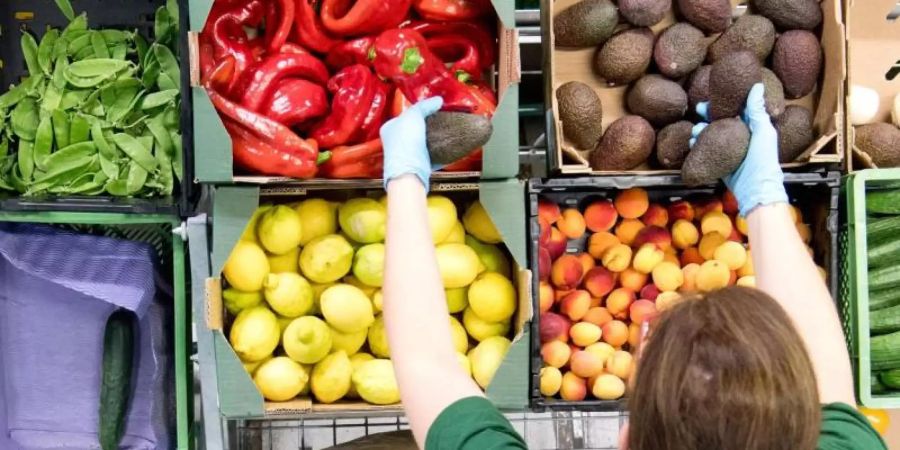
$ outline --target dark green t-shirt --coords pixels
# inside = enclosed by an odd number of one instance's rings
[[[443,411],[429,429],[425,446],[425,450],[504,450],[527,449],[527,445],[505,417],[484,397],[469,397],[455,402]],[[823,406],[822,415],[823,420],[817,450],[887,450],[885,443],[865,418],[855,409],[846,404],[834,403]]]

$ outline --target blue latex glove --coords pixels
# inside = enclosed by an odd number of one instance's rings
[[[741,215],[745,217],[758,206],[789,202],[784,186],[784,176],[779,162],[777,133],[765,108],[764,86],[761,82],[753,86],[748,95],[743,119],[750,129],[751,137],[747,155],[742,163],[734,173],[724,179],[725,183],[735,196],[738,202]],[[691,146],[693,146],[699,133],[706,127],[707,123],[698,123],[692,130]],[[697,104],[697,111],[702,117],[707,118],[708,102]]]
[[[384,154],[384,182],[386,187],[388,182],[392,179],[405,174],[414,174],[421,180],[427,191],[429,187],[430,175],[433,169],[427,147],[426,126],[425,119],[443,106],[443,100],[439,97],[433,97],[417,103],[397,117],[384,124],[380,130],[380,136],[383,144]]]

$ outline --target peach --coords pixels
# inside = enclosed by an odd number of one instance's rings
[[[565,296],[574,291],[574,289],[562,290],[563,289],[559,289],[555,290],[554,298],[557,303],[561,301]]]
[[[754,267],[753,264],[751,251],[748,248],[747,252],[746,261],[744,265],[737,270],[738,277],[743,277],[748,276],[755,275]]]
[[[558,205],[554,202],[547,200],[543,199],[539,199],[538,206],[538,216],[544,219],[547,223],[552,224],[556,223],[559,219],[561,215],[560,209]]]
[[[539,282],[539,308],[541,313],[544,313],[550,310],[555,302],[555,294],[553,289],[551,285],[544,281]]]
[[[613,272],[621,272],[628,268],[631,263],[632,257],[632,250],[628,245],[622,244],[618,244],[611,247],[604,253],[601,261],[604,267]]]
[[[684,282],[684,275],[681,271],[681,267],[677,264],[667,261],[663,261],[655,266],[652,273],[653,282],[660,291],[674,291],[681,287]]]
[[[737,242],[731,241],[727,241],[716,248],[713,255],[714,259],[718,260],[726,264],[729,270],[738,270],[746,264],[747,258],[747,252],[743,245]]]
[[[739,232],[735,227],[732,227],[731,233],[728,237],[727,239],[734,242],[743,243],[744,240],[742,236]]]
[[[735,221],[735,226],[738,230],[743,236],[749,236],[749,229],[748,224],[745,218],[741,216],[736,216]]]
[[[590,231],[595,232],[609,231],[614,227],[618,219],[618,214],[612,202],[608,200],[597,200],[588,205],[584,212],[584,219],[587,227]]]
[[[726,214],[733,215],[737,214],[739,210],[739,206],[736,198],[733,193],[729,190],[725,190],[722,196],[722,200],[723,210]]]
[[[583,280],[583,287],[594,297],[602,297],[608,294],[615,286],[616,278],[614,273],[603,267],[595,267],[587,271]]]
[[[656,315],[657,311],[656,304],[652,301],[644,299],[640,299],[631,304],[629,311],[629,316],[632,322],[633,323],[640,324],[651,319]]]
[[[636,219],[640,217],[646,212],[649,207],[649,200],[647,192],[643,189],[639,188],[631,188],[622,191],[615,197],[615,207],[621,217],[628,219]]]
[[[751,275],[741,277],[737,280],[735,284],[738,286],[749,287],[756,287],[756,285],[755,276]]]
[[[700,253],[698,248],[694,247],[689,247],[683,251],[680,258],[680,262],[682,266],[685,266],[692,263],[698,264],[702,264],[705,260]]]
[[[549,244],[551,232],[551,225],[543,217],[539,217],[539,229],[540,233],[538,242],[540,247],[543,247]]]
[[[731,272],[723,262],[716,260],[710,260],[705,262],[701,265],[696,277],[696,286],[698,290],[708,292],[728,286],[731,276]]]
[[[680,268],[680,260],[677,254],[669,252],[664,252],[664,257],[663,261],[666,262],[670,262],[679,266]]]
[[[545,248],[541,247],[538,251],[538,257],[539,279],[544,281],[549,279],[550,277],[552,265],[552,259],[549,250]]]
[[[613,319],[612,315],[608,311],[605,307],[596,306],[598,307],[591,307],[582,319],[584,322],[588,322],[601,327]]]
[[[581,282],[583,275],[583,265],[578,257],[570,254],[566,254],[561,256],[553,263],[551,271],[551,280],[554,286],[564,290],[576,288]]]
[[[603,301],[603,297],[591,297],[590,307],[592,308],[596,307],[600,307]]]
[[[729,217],[724,213],[716,211],[710,211],[701,218],[701,231],[703,235],[705,235],[713,232],[717,232],[726,238],[731,235],[732,227],[732,223]]]
[[[571,372],[583,378],[588,378],[596,376],[603,372],[604,368],[604,361],[597,354],[583,350],[581,350],[574,353],[570,360],[570,366]]]
[[[667,227],[669,220],[668,210],[659,204],[655,203],[649,205],[648,209],[641,218],[646,225],[650,226]]]
[[[724,212],[724,207],[720,199],[713,198],[709,197],[700,199],[694,203],[695,217],[703,218],[707,213],[712,212]]]
[[[564,297],[560,303],[560,312],[573,321],[581,320],[590,308],[591,300],[590,294],[586,291],[582,290],[575,290]]]
[[[575,255],[579,258],[583,268],[583,273],[586,273],[597,265],[593,257],[587,253],[580,253]]]
[[[620,222],[616,228],[616,236],[620,242],[627,245],[631,245],[641,230],[645,227],[644,223],[637,219],[625,219]]]
[[[672,242],[676,248],[683,250],[697,244],[699,240],[699,232],[693,223],[683,219],[679,219],[672,225]]]
[[[628,351],[618,350],[607,359],[605,366],[606,372],[616,376],[623,380],[627,380],[631,375],[634,364],[633,356]]]
[[[561,341],[551,341],[541,345],[541,355],[545,364],[552,367],[560,368],[564,366],[568,363],[571,353],[569,345]]]
[[[584,322],[579,322],[573,325],[570,329],[571,342],[580,347],[585,347],[599,341],[602,332],[600,326],[586,321]]]
[[[616,348],[619,348],[627,342],[628,338],[628,326],[622,321],[618,320],[614,320],[609,322],[602,327],[602,340],[608,344]]]
[[[586,380],[578,376],[571,372],[566,372],[562,378],[561,388],[559,393],[562,399],[568,401],[583,401],[587,394],[587,389]]]
[[[645,274],[650,274],[655,267],[663,261],[665,254],[656,244],[648,243],[640,247],[634,256],[633,265],[634,269]]]
[[[654,301],[661,291],[659,289],[655,284],[647,284],[640,290],[639,294],[639,298]]]
[[[558,368],[550,366],[541,368],[540,373],[540,390],[541,394],[547,397],[555,396],[560,390],[562,382],[562,374]]]
[[[615,245],[620,243],[619,239],[611,233],[607,231],[603,231],[592,234],[588,243],[588,253],[597,260],[601,260],[603,255],[606,250]]]
[[[799,223],[795,226],[800,237],[803,242],[808,244],[811,240],[812,235],[811,234],[811,229],[809,225],[803,223]]]
[[[608,359],[616,350],[615,348],[607,343],[603,342],[598,342],[586,347],[584,350],[595,354],[599,356],[603,362],[608,360]]]
[[[604,373],[598,376],[591,387],[591,392],[593,396],[600,400],[610,401],[619,399],[623,397],[626,390],[626,386],[623,380],[609,373]]]
[[[662,292],[657,298],[655,304],[658,311],[661,312],[669,309],[673,307],[685,299],[677,292],[668,291],[666,292]]]
[[[569,239],[577,239],[584,235],[586,228],[585,220],[581,213],[576,208],[566,208],[562,213],[556,225],[561,232]]]
[[[672,244],[672,236],[666,228],[655,226],[647,226],[639,231],[631,245],[634,247],[640,247],[647,243],[652,243],[657,245],[661,249],[665,251],[671,248]]]
[[[632,323],[628,325],[629,332],[628,343],[632,350],[637,350],[640,343],[641,333],[641,326],[635,323]]]
[[[610,293],[606,300],[606,307],[610,314],[617,319],[624,319],[628,317],[628,308],[635,300],[635,293],[629,289],[623,288],[618,288]]]
[[[695,212],[691,203],[685,200],[681,200],[674,202],[668,206],[668,215],[670,221],[684,220],[690,222],[694,220],[695,216]]]
[[[729,275],[728,286],[733,286],[735,285],[738,278],[736,272],[736,271],[731,270],[733,271],[729,271]]]
[[[619,274],[619,282],[621,286],[635,292],[640,291],[647,283],[648,275],[629,267]]]
[[[565,253],[567,242],[565,235],[555,227],[551,227],[550,234],[550,238],[548,242],[545,246],[548,250],[552,259],[555,260]]]
[[[557,340],[563,342],[567,342],[569,337],[569,330],[571,326],[571,321],[564,316],[553,312],[547,312],[539,316],[539,331],[541,343],[545,343]]]
[[[698,248],[700,256],[706,261],[714,259],[715,250],[727,240],[725,236],[717,232],[710,232],[712,233],[704,234],[700,241]]]
[[[697,274],[700,269],[700,264],[696,263],[691,263],[682,267],[683,280],[683,284],[679,290],[682,292],[693,292],[697,290],[696,283]]]

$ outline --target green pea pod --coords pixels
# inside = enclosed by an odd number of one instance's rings
[[[17,153],[18,167],[23,179],[26,181],[30,181],[34,171],[33,146],[32,142],[23,139],[19,141]]]
[[[53,111],[60,108],[63,96],[63,92],[58,87],[51,83],[45,90],[41,105],[41,111]]]
[[[34,140],[39,120],[36,103],[33,98],[29,97],[19,102],[11,112],[10,119],[12,130],[16,135],[25,140],[32,141]]]
[[[69,133],[69,144],[72,145],[81,143],[89,140],[90,135],[91,125],[84,116],[79,115],[75,115],[71,118]]]
[[[52,122],[50,117],[43,118],[38,126],[35,140],[33,146],[33,159],[36,167],[41,170],[46,171],[47,167],[45,163],[47,158],[52,153],[54,138]]]
[[[101,35],[107,44],[108,45],[119,43],[125,43],[129,38],[130,33],[121,30],[111,29],[100,30]]]
[[[95,121],[91,127],[91,137],[98,150],[101,155],[104,155],[108,158],[113,160],[117,159],[119,155],[115,147],[109,143],[99,122]]]
[[[54,165],[50,171],[35,179],[33,183],[29,186],[28,193],[32,195],[38,193],[45,191],[51,187],[64,185],[73,181],[81,175],[85,169],[96,163],[98,157],[96,156],[85,156],[70,159],[58,164]]]
[[[170,158],[174,155],[174,145],[168,130],[165,126],[161,115],[157,115],[149,119],[146,123],[147,128],[155,140],[158,144],[157,149],[157,153],[163,152]]]
[[[171,157],[168,152],[161,148],[158,148],[155,154],[160,167],[159,171],[157,173],[157,180],[160,184],[160,188],[163,193],[167,195],[171,194],[174,185],[172,164]],[[167,139],[170,139],[167,133],[166,134]],[[161,147],[164,144],[160,144]]]
[[[173,22],[168,10],[162,7],[157,10],[155,17],[154,30],[154,34],[158,42],[167,43],[171,41],[174,33],[176,32]]]
[[[163,112],[164,125],[168,128],[176,130],[180,128],[180,111],[178,107],[174,106],[170,106]]]
[[[142,76],[142,82],[147,89],[155,89],[160,73],[160,67],[154,56],[148,56],[147,62],[144,66],[144,70]]]
[[[73,60],[76,61],[91,60],[96,58],[94,51],[93,46],[90,45],[85,47],[78,52],[73,56]]]
[[[111,159],[102,153],[100,153],[99,159],[102,172],[107,176],[112,179],[118,178],[119,167],[116,161]]]
[[[5,158],[8,154],[9,141],[5,137],[1,139],[0,140],[0,159]],[[0,173],[6,172],[4,170],[0,170]]]
[[[156,169],[157,163],[150,150],[146,148],[135,138],[130,135],[123,133],[113,134],[113,140],[120,149],[146,171],[151,172]]]
[[[51,81],[53,85],[62,90],[66,87],[67,83],[65,76],[65,72],[68,66],[68,60],[65,58],[61,58],[56,61],[56,63],[51,77]]]
[[[141,35],[139,33],[135,33],[134,37],[134,41],[138,57],[138,60],[142,66],[147,66],[146,58],[151,53],[149,50],[149,45],[145,38]]]
[[[138,99],[137,97],[141,95],[141,82],[135,79],[130,78],[124,80],[116,81],[111,83],[102,89],[100,97],[106,111],[106,118],[109,122],[118,123],[133,110]]]
[[[96,145],[92,142],[82,142],[77,144],[72,144],[62,149],[56,151],[46,158],[45,163],[48,168],[48,174],[56,166],[65,165],[74,160],[80,160],[86,157],[91,157],[98,153]]]
[[[41,67],[38,61],[38,45],[33,36],[27,32],[23,32],[21,40],[21,47],[28,71],[31,75],[35,75],[41,72]]]
[[[81,90],[74,90],[72,91],[66,91],[63,95],[59,108],[64,111],[68,111],[74,108],[79,107],[84,105],[85,101],[89,95],[91,91]]]
[[[114,196],[123,197],[128,196],[127,185],[126,181],[123,179],[113,179],[108,181],[105,187],[107,193]]]
[[[161,75],[165,74],[175,86],[164,86],[160,85],[160,90],[176,89],[180,89],[181,73],[179,64],[175,56],[169,48],[161,45],[153,44],[152,49],[156,58],[160,65]]]
[[[180,12],[178,4],[176,0],[167,0],[166,4],[166,8],[172,20],[177,26],[180,20]]]
[[[100,94],[101,90],[92,90],[86,99],[80,110],[85,113],[97,117],[105,117],[105,109],[100,100]]]
[[[7,109],[14,106],[28,95],[28,85],[23,83],[13,87],[8,91],[0,96],[0,109]]]
[[[65,17],[70,21],[75,20],[75,14],[71,4],[68,0],[55,0],[56,4]]]
[[[50,75],[53,68],[53,55],[56,42],[59,37],[59,31],[55,29],[50,29],[43,37],[38,47],[37,60],[40,67],[46,75]]]
[[[180,92],[176,89],[171,89],[165,91],[155,92],[144,97],[140,105],[140,110],[149,110],[169,104],[177,98]]]
[[[65,28],[63,32],[63,36],[67,36],[73,32],[82,31],[87,30],[88,26],[86,13],[82,13],[70,21],[69,25]]]
[[[113,74],[108,74],[87,78],[78,77],[71,73],[67,68],[63,75],[69,83],[78,88],[95,88],[105,81],[110,78]],[[86,61],[79,61],[72,64],[76,64],[82,62],[90,62],[90,60]]]
[[[65,40],[68,41],[67,53],[69,56],[73,56],[77,54],[84,49],[91,46],[91,32],[84,32],[86,33],[80,34],[76,37],[70,37]]]
[[[69,43],[69,39],[61,36],[56,40],[52,54],[52,59],[57,61],[63,58],[69,56],[67,51]]]
[[[110,48],[111,58],[119,60],[125,60],[127,56],[128,52],[127,46],[123,43],[115,43]]]
[[[69,133],[69,122],[68,115],[63,112],[64,111],[54,110],[51,116],[55,141],[57,148],[63,148],[68,147],[70,142]]]
[[[145,130],[145,134],[141,136],[136,137],[137,140],[143,147],[145,149],[152,154],[155,147],[155,143],[152,134]]]
[[[101,32],[96,32],[91,35],[91,44],[93,48],[94,54],[98,59],[110,59],[110,54],[108,49],[107,44]]]
[[[141,167],[140,165],[133,161],[129,168],[128,175],[126,181],[126,191],[128,195],[132,195],[140,191],[144,186],[148,177],[148,171]]]
[[[169,132],[174,148],[174,154],[172,160],[172,167],[175,175],[180,182],[183,178],[183,148],[182,135],[178,132],[174,130]]]
[[[74,62],[68,66],[67,73],[79,78],[93,78],[103,76],[110,77],[128,68],[131,64],[130,62],[107,58],[96,59]]]

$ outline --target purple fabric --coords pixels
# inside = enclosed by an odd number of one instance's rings
[[[133,394],[121,448],[138,449],[163,449],[171,447],[174,413],[173,359],[167,317],[171,317],[171,302],[157,299],[153,250],[145,244],[103,237],[71,233],[44,226],[1,224],[0,229],[0,449],[99,449],[97,434],[104,328],[109,315],[120,307],[131,310],[138,316],[139,328],[136,333],[137,354]]]

